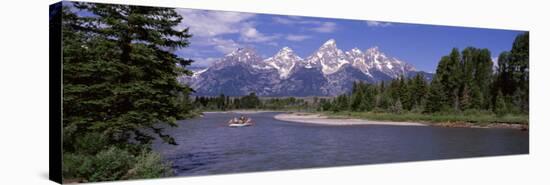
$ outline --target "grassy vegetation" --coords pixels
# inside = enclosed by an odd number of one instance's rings
[[[349,118],[355,118],[375,120],[386,121],[408,121],[412,122],[435,123],[470,123],[481,126],[494,123],[520,124],[527,125],[529,119],[528,115],[520,114],[522,115],[516,115],[508,114],[501,116],[497,116],[496,114],[488,112],[480,112],[476,111],[456,113],[436,113],[428,114],[409,112],[397,114],[398,113],[376,112],[358,112],[343,111],[339,112],[322,112],[323,114],[333,118],[340,118],[344,117]]]
[[[170,165],[163,162],[159,154],[154,152],[148,152],[144,151],[139,155],[135,156],[125,150],[114,147],[110,147],[109,149],[103,150],[94,155],[74,153],[65,153],[63,157],[63,173],[65,183],[70,182],[94,182],[120,180],[134,179],[153,178],[168,176],[170,176],[172,172]]]

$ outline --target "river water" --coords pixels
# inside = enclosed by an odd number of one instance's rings
[[[370,125],[346,126],[327,126],[279,121],[272,117],[278,113],[257,113],[247,115],[257,122],[255,126],[235,128],[225,126],[226,122],[231,118],[239,115],[231,113],[206,113],[204,117],[189,120],[179,121],[179,127],[167,129],[166,132],[176,138],[177,146],[159,143],[153,145],[154,150],[161,153],[164,159],[171,162],[176,176],[200,175],[245,172],[353,165],[426,160],[505,155],[529,153],[529,134],[515,129],[450,128],[436,127]]]

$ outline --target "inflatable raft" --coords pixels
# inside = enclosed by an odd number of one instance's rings
[[[230,127],[244,127],[254,125],[251,123],[247,123],[241,124],[237,123],[233,123],[228,125]]]

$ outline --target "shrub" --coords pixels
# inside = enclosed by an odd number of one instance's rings
[[[88,176],[93,170],[90,167],[93,162],[92,156],[86,155],[82,155],[70,153],[63,153],[63,161],[62,168],[63,178],[66,179],[84,178]]]
[[[90,166],[93,171],[88,177],[87,179],[94,182],[101,181],[109,181],[123,179],[124,175],[126,175],[127,171],[132,168],[132,166],[135,162],[135,157],[126,151],[115,147],[112,147],[107,150],[101,151],[94,157],[93,162]]]
[[[139,156],[137,157],[137,161],[133,168],[129,171],[127,175],[128,179],[155,178],[172,175],[171,169],[169,165],[163,163],[161,157],[158,153],[150,152],[144,152]]]
[[[99,133],[91,132],[93,133],[87,133],[80,137],[76,137],[74,140],[74,146],[75,152],[85,154],[93,155],[97,154],[97,152],[107,149],[106,146],[108,146],[106,138],[103,134]]]
[[[161,157],[158,153],[144,151],[138,156],[133,155],[126,150],[114,147],[100,151],[95,155],[68,153],[64,153],[63,160],[63,175],[64,179],[79,179],[79,181],[90,182],[106,181],[130,179],[155,178],[171,175],[171,171],[170,166],[163,163]]]

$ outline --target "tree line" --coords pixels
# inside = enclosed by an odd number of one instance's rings
[[[261,98],[257,96],[254,92],[252,92],[245,96],[239,97],[235,97],[225,96],[223,93],[218,96],[214,97],[204,96],[196,96],[194,99],[193,104],[195,108],[203,110],[212,110],[221,111],[239,109],[255,109],[278,110],[298,110],[296,109],[304,110],[312,107],[316,103],[314,103],[318,98],[314,98],[314,102],[312,103],[310,103],[301,98],[289,97],[277,97],[267,98],[265,97]]]
[[[399,113],[403,111],[412,111],[422,113],[449,112],[459,112],[469,110],[475,110],[492,111],[498,115],[511,114],[528,114],[529,108],[529,32],[518,35],[515,39],[511,50],[503,52],[499,55],[497,66],[493,65],[490,50],[468,47],[460,51],[454,47],[449,54],[441,58],[438,64],[436,72],[430,83],[421,73],[409,79],[402,76],[387,83],[383,82],[376,84],[368,84],[361,82],[354,82],[351,92],[338,96],[332,100],[323,100],[318,109],[322,111],[383,111]]]

